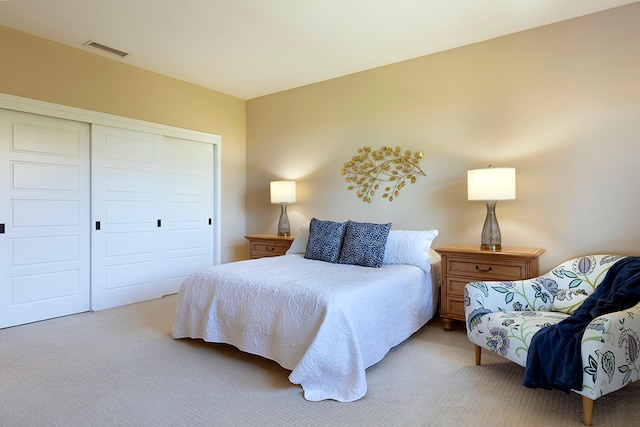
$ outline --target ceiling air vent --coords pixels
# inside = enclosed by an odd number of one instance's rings
[[[89,40],[82,45],[86,46],[91,47],[102,51],[110,54],[119,56],[119,57],[123,58],[128,55],[128,53],[108,46]]]

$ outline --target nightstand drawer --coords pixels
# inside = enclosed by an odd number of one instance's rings
[[[444,301],[445,305],[444,309],[445,309],[449,316],[457,320],[465,320],[464,307],[464,302],[463,300],[447,297]]]
[[[461,278],[447,277],[446,282],[446,290],[448,295],[455,295],[459,296],[464,294],[464,288],[466,284],[472,281],[476,281],[477,280],[467,279]]]
[[[518,262],[483,260],[484,259],[472,260],[461,258],[447,258],[447,264],[445,267],[448,274],[473,276],[476,280],[490,279],[495,280],[503,279],[508,280],[515,280],[525,277],[526,269],[526,262]]]
[[[258,242],[251,242],[251,251],[252,257],[257,258],[272,256],[277,256],[284,255],[288,249],[291,243],[272,242],[266,241],[262,241]]]
[[[285,255],[287,250],[289,249],[295,237],[293,236],[281,236],[265,234],[259,234],[255,235],[248,235],[244,237],[249,241],[249,259],[256,259],[266,257],[272,257]]]

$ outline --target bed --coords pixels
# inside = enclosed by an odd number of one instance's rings
[[[366,394],[367,386],[365,370],[382,359],[391,348],[404,341],[431,319],[436,312],[440,275],[439,255],[429,247],[438,230],[418,231],[390,230],[383,244],[383,254],[379,268],[310,258],[309,250],[315,237],[326,238],[328,233],[315,233],[312,220],[309,231],[302,229],[285,256],[235,262],[209,267],[194,273],[183,282],[178,294],[173,337],[201,339],[205,341],[230,344],[241,350],[273,360],[290,371],[289,381],[301,385],[305,399],[312,401],[331,399],[344,402],[356,401]],[[339,251],[345,249],[347,234],[344,230]],[[367,249],[364,256],[369,260],[372,253]]]

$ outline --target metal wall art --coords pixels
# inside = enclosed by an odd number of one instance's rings
[[[424,155],[420,152],[413,153],[408,150],[401,154],[401,147],[390,148],[385,146],[375,151],[366,146],[357,150],[357,154],[352,159],[345,163],[341,170],[341,175],[346,176],[345,181],[350,184],[347,189],[351,190],[356,189],[356,194],[363,202],[370,203],[373,195],[380,194],[391,202],[398,196],[401,189],[409,182],[414,184],[418,176],[426,176],[418,164]]]

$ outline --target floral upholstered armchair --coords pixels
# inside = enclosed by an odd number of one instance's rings
[[[470,282],[465,287],[465,315],[468,338],[475,344],[476,364],[480,365],[482,347],[521,365],[526,367],[528,348],[535,333],[543,327],[557,323],[570,316],[601,282],[612,265],[625,257],[616,255],[592,255],[572,259],[561,264],[542,276],[526,280],[502,282]],[[571,390],[583,396],[583,424],[591,426],[594,400],[639,379],[640,367],[640,303],[628,309],[600,316],[591,321],[586,328],[580,345],[583,377],[581,390]]]

